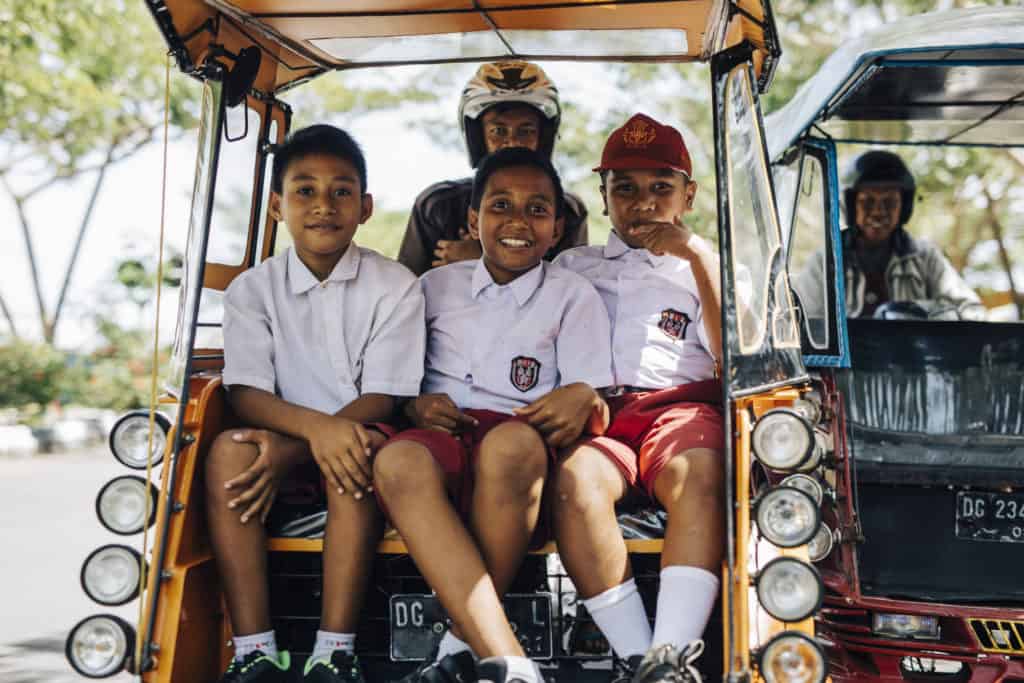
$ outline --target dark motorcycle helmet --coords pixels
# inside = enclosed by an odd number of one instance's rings
[[[855,213],[856,192],[862,185],[881,183],[893,183],[901,189],[901,204],[900,225],[906,225],[912,213],[916,189],[916,182],[912,174],[899,156],[891,152],[880,150],[873,150],[860,155],[853,163],[849,173],[849,179],[844,194],[844,199],[847,225],[851,228],[856,228]]]
[[[486,153],[486,149],[480,119],[484,112],[494,107],[518,105],[525,105],[536,109],[541,116],[541,128],[538,152],[550,160],[560,122],[561,112],[558,90],[542,69],[535,64],[519,60],[507,60],[483,64],[467,84],[462,94],[458,115],[460,127],[465,141],[471,166],[475,168]]]

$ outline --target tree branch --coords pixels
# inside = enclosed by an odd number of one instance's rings
[[[995,207],[995,201],[987,187],[983,187],[982,191],[987,200],[986,211],[990,226],[998,245],[1000,257],[1003,268],[1007,275],[1009,283],[1011,296],[1017,308],[1018,319],[1024,318],[1024,297],[1017,289],[1014,278],[1012,262],[1004,240],[1004,230]]]
[[[28,219],[24,209],[24,198],[17,195],[10,186],[6,176],[0,176],[0,181],[15,204],[26,249],[30,267],[40,320],[45,338],[49,340],[47,334],[49,330],[48,321],[39,277],[38,266],[34,251]]]
[[[50,342],[52,343],[56,336],[56,331],[81,247],[96,204],[97,199],[108,169],[114,162],[113,157],[116,143],[109,148],[104,162],[100,165],[86,209],[79,226],[74,246],[68,262],[59,296],[55,307],[52,321]]]
[[[0,306],[9,326],[11,334],[15,339],[20,339],[20,337],[13,317],[3,297],[2,293],[0,293]]]

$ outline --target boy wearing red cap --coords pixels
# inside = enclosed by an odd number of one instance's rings
[[[562,253],[557,262],[592,281],[605,303],[612,322],[613,372],[616,386],[605,393],[613,419],[605,434],[579,442],[565,453],[555,474],[554,528],[561,557],[590,613],[626,666],[621,679],[647,683],[700,677],[692,664],[702,649],[700,640],[719,590],[718,573],[724,548],[724,478],[721,457],[724,440],[716,366],[721,346],[721,305],[718,256],[709,243],[691,232],[682,219],[692,208],[697,185],[691,178],[691,161],[680,132],[639,113],[609,136],[600,163],[601,191],[613,229],[606,247],[581,247]],[[662,559],[661,583],[653,635],[632,575],[626,548],[616,521],[615,505],[638,489],[658,501],[668,515]]]

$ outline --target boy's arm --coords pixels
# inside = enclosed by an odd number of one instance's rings
[[[377,393],[368,393],[362,395],[339,410],[334,416],[346,418],[361,423],[387,422],[392,418],[396,404],[395,396]]]

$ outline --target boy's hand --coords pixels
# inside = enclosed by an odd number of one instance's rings
[[[312,454],[328,484],[341,494],[349,492],[357,499],[361,499],[365,492],[372,492],[372,470],[370,458],[375,440],[362,424],[343,417],[325,415],[313,425],[306,436]]]
[[[577,382],[554,390],[525,407],[513,410],[515,414],[526,418],[527,422],[543,434],[548,444],[557,448],[568,446],[578,439],[603,401],[594,389],[585,383]]]
[[[466,428],[476,427],[478,423],[476,419],[460,411],[447,394],[423,394],[405,405],[405,414],[417,428],[434,429],[454,433]]]
[[[258,448],[258,456],[246,470],[226,483],[225,488],[240,493],[228,503],[228,508],[241,510],[241,522],[244,524],[254,517],[258,517],[261,523],[265,522],[279,488],[281,479],[288,469],[285,451],[306,448],[302,442],[268,430],[246,429],[233,433],[232,440],[241,443],[251,443]]]
[[[703,240],[697,236],[682,222],[680,218],[676,217],[673,222],[652,222],[639,225],[629,228],[629,234],[640,242],[642,246],[652,253],[659,256],[666,254],[670,254],[685,260],[691,260],[697,255],[696,250],[702,247]]]
[[[435,267],[443,266],[460,261],[477,259],[481,257],[482,251],[481,244],[466,234],[459,240],[439,240],[434,251],[434,260],[431,265]]]

